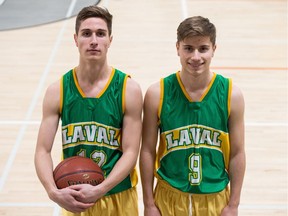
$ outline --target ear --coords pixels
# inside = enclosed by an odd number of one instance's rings
[[[112,34],[110,37],[109,35],[109,42],[108,47],[109,49],[112,42],[113,38]]]
[[[77,34],[74,34],[74,41],[77,48],[78,46],[77,38],[78,38]]]
[[[214,57],[214,54],[217,47],[216,44],[215,44],[212,49],[213,49],[212,57]]]
[[[176,42],[176,48],[178,57],[179,55],[179,50],[180,46],[179,42]]]

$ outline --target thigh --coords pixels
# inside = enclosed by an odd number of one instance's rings
[[[218,193],[208,194],[190,194],[182,192],[170,186],[166,183],[162,181],[158,181],[155,191],[154,197],[156,205],[159,209],[162,215],[163,216],[204,216],[202,215],[209,216],[219,216],[224,207],[228,204],[229,198],[229,187],[226,188],[222,191]]]
[[[229,193],[229,188],[227,187],[222,191],[217,193],[200,195],[196,194],[192,194],[193,211],[193,215],[196,216],[203,216],[201,215],[210,216],[219,216],[221,213],[224,207],[228,204],[230,191]]]
[[[158,207],[162,215],[163,216],[186,216],[191,215],[192,207],[189,203],[189,195],[172,188],[164,182],[160,181],[161,182],[158,182],[156,187],[154,197],[156,206]]]

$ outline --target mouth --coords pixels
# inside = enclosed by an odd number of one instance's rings
[[[100,52],[100,50],[96,49],[91,49],[87,50],[88,53],[94,55],[101,53]]]
[[[192,62],[188,63],[191,67],[196,68],[198,68],[202,66],[203,65],[205,64],[203,63],[198,63],[200,62],[194,63],[196,62],[192,63],[194,62],[190,63]]]

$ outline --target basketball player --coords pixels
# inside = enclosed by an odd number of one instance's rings
[[[143,191],[144,205],[144,216],[182,216],[186,215],[201,216],[237,216],[238,208],[245,169],[244,135],[244,100],[241,92],[238,87],[232,84],[231,80],[211,71],[210,66],[216,47],[215,41],[216,37],[216,28],[207,18],[196,16],[185,19],[178,27],[176,48],[182,66],[181,70],[162,79],[148,88],[144,101],[144,113],[142,139],[142,145],[140,155],[140,167]],[[159,147],[156,152],[158,130],[160,135]],[[157,184],[154,190],[154,171],[157,179]]]
[[[142,111],[142,93],[139,85],[126,74],[109,65],[107,59],[107,53],[112,41],[112,16],[106,9],[96,6],[89,6],[82,9],[77,16],[74,39],[79,51],[79,65],[64,74],[60,80],[48,87],[43,101],[43,117],[39,131],[35,156],[35,164],[38,177],[48,193],[49,198],[64,208],[64,215],[74,216],[115,215],[121,216],[138,215],[138,203],[136,187],[137,179],[135,167],[140,146],[142,123],[141,117]],[[105,179],[101,184],[94,186],[87,184],[76,185],[61,189],[57,189],[53,178],[53,165],[51,155],[51,151],[60,118],[62,123],[63,158],[79,155],[85,157],[92,158],[101,167],[105,174]]]

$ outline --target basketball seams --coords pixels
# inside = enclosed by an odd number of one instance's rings
[[[61,162],[63,163],[59,163],[56,167],[54,171],[54,173],[58,173],[56,172],[67,163],[71,161],[72,160],[74,160],[78,158],[79,157],[81,156],[74,156],[72,157],[67,158],[63,161]],[[87,159],[89,159],[88,157]]]
[[[93,173],[100,174],[104,179],[104,177],[103,173],[99,171],[87,170],[80,170],[78,171],[67,173],[58,177],[59,178],[55,179],[55,182],[57,182],[61,180],[63,178],[67,176],[81,173]]]
[[[75,184],[86,184],[97,185],[99,184],[105,179],[104,174],[100,166],[93,160],[89,158],[80,156],[73,156],[65,159],[60,162],[56,167],[53,172],[54,181],[55,181],[57,188],[61,189],[66,187],[72,184],[71,182],[79,182]]]

